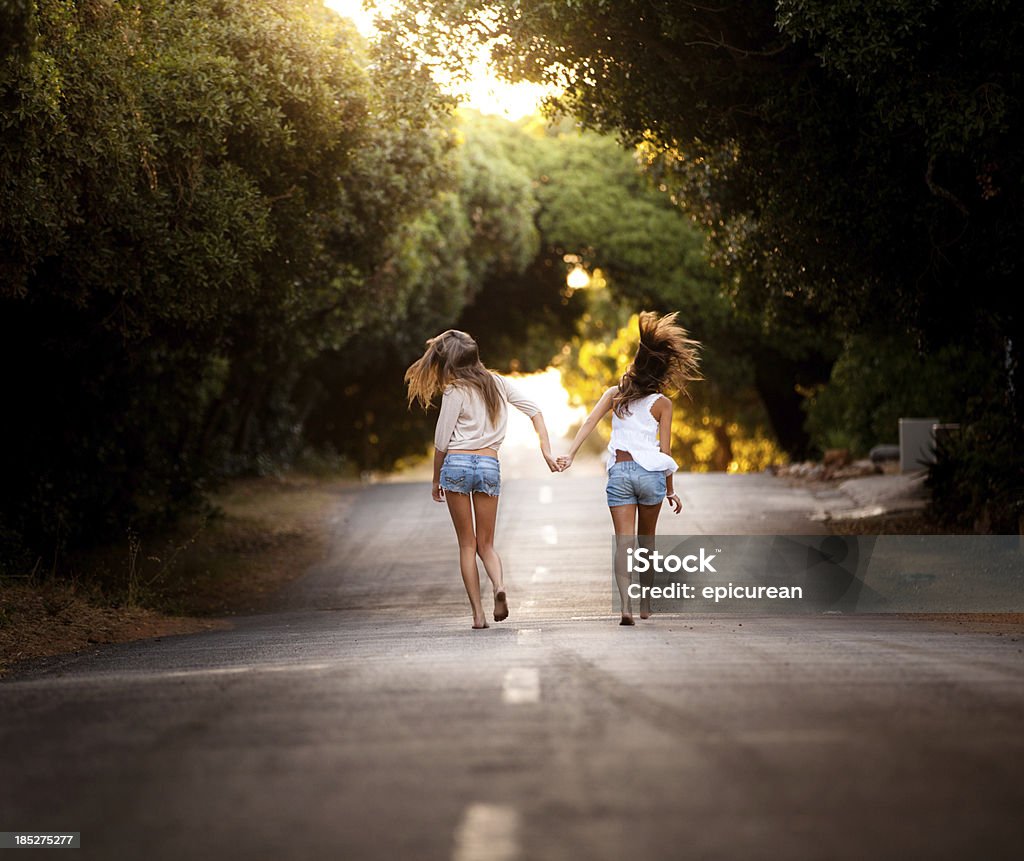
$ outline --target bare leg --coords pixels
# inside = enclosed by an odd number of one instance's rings
[[[659,503],[655,505],[638,505],[638,533],[641,545],[653,550],[657,521],[663,504]],[[651,600],[649,595],[641,598],[640,611],[641,619],[648,619],[651,614]],[[640,578],[641,586],[652,586],[654,579],[653,571],[643,574]]]
[[[474,531],[471,496],[467,494],[446,491],[445,496],[450,514],[458,537],[461,575],[469,598],[473,615],[473,628],[488,627],[482,607],[480,591],[479,574],[476,562],[476,537]]]
[[[636,523],[637,505],[625,505],[613,506],[609,508],[613,522],[614,532],[616,538],[615,577],[620,597],[621,616],[620,625],[633,625],[631,602],[628,592],[631,578],[627,568],[627,550],[631,545],[630,538],[636,535]]]
[[[503,569],[501,560],[494,547],[494,538],[499,497],[479,492],[473,494],[476,532],[476,551],[484,565],[486,573],[491,581],[495,597],[494,616],[495,621],[504,621],[508,616],[508,609],[503,577]]]

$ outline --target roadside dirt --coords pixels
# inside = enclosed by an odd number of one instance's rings
[[[0,675],[19,660],[74,652],[96,645],[190,633],[230,626],[225,620],[166,615],[151,609],[103,606],[78,593],[74,587],[61,584],[48,584],[38,587],[23,585],[5,586],[0,591]]]
[[[189,518],[171,533],[148,536],[131,536],[124,542],[61,563],[60,576],[11,578],[0,582],[0,677],[21,660],[70,653],[104,644],[183,634],[231,626],[230,616],[267,610],[277,590],[303,573],[326,554],[332,521],[342,519],[359,482],[292,476],[239,480],[211,499],[217,512],[213,517]]]
[[[957,633],[984,633],[1002,637],[1008,637],[1011,641],[1021,643],[1020,651],[1024,654],[1024,613],[942,613],[928,614],[899,614],[899,617],[925,623],[934,628]]]

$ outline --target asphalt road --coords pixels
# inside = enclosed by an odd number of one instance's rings
[[[107,859],[709,859],[1024,858],[1024,643],[984,634],[953,634],[916,622],[881,616],[658,616],[631,629],[617,626],[606,569],[610,522],[595,472],[548,476],[517,467],[513,456],[502,500],[498,540],[508,572],[511,618],[484,631],[472,631],[446,510],[431,501],[427,485],[395,483],[365,487],[343,506],[330,556],[282,596],[280,612],[242,619],[230,630],[110,647],[37,667],[0,688],[0,830],[80,830],[84,856]],[[819,502],[767,476],[682,476],[685,511],[672,532],[812,532],[806,516]]]

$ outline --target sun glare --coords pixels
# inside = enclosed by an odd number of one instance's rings
[[[462,98],[463,105],[486,114],[500,115],[513,120],[536,113],[542,100],[555,92],[551,88],[531,83],[509,83],[498,78],[492,71],[483,57],[477,57],[471,65],[469,81],[455,82],[443,79],[438,80],[447,89]],[[375,13],[364,8],[361,0],[325,0],[325,5],[352,21],[360,32],[367,37],[372,37],[375,31],[374,22]],[[381,13],[386,15],[389,9],[398,4],[386,0],[378,0],[377,6]]]
[[[536,402],[541,409],[552,440],[565,437],[571,428],[587,417],[585,408],[571,406],[569,394],[562,384],[561,375],[557,369],[549,367],[543,372],[513,377],[515,384],[527,397]],[[510,410],[505,442],[505,446],[536,448],[537,438],[531,422],[517,410]]]

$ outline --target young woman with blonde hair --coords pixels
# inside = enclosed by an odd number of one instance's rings
[[[606,390],[577,433],[568,454],[557,459],[560,470],[568,469],[580,447],[605,415],[612,413],[612,430],[606,461],[608,474],[606,496],[612,519],[618,554],[623,556],[628,543],[620,538],[653,537],[663,502],[667,499],[676,515],[683,507],[673,487],[673,473],[679,468],[671,456],[672,401],[664,394],[668,391],[685,392],[687,383],[700,379],[698,351],[700,347],[676,321],[677,313],[660,316],[652,311],[639,314],[640,342],[634,359],[618,383]],[[628,593],[629,577],[622,574],[622,560],[616,559],[616,575],[621,601],[621,625],[634,625]],[[651,613],[649,597],[641,597],[641,618],[646,619]]]
[[[428,409],[437,394],[443,394],[435,432],[432,496],[436,502],[446,502],[458,538],[461,573],[471,606],[474,630],[488,627],[481,600],[477,555],[481,559],[494,591],[494,621],[505,621],[509,613],[501,560],[493,544],[500,485],[499,448],[505,435],[509,403],[531,418],[538,435],[541,451],[551,472],[559,469],[551,453],[547,429],[538,405],[523,396],[513,382],[490,371],[481,363],[477,343],[463,331],[449,330],[427,341],[427,350],[405,373],[410,407],[415,400]]]

